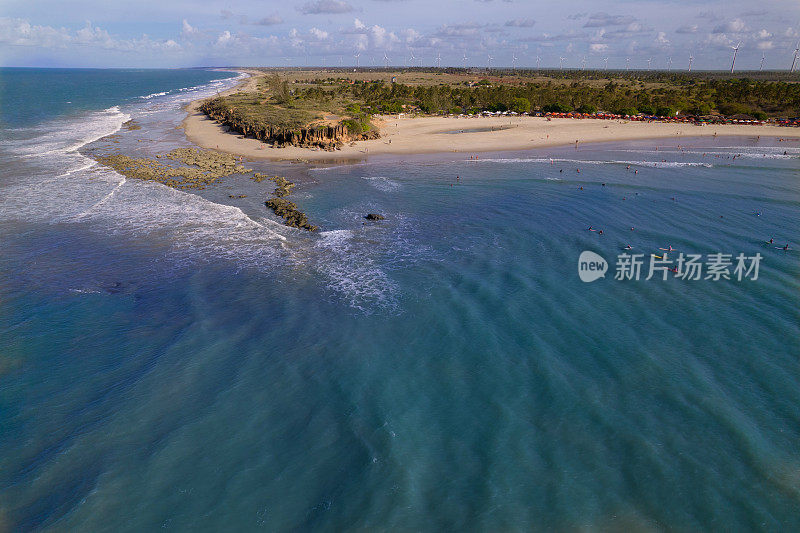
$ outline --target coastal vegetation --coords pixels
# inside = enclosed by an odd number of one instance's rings
[[[308,147],[315,147],[332,150],[346,142],[377,137],[378,133],[370,121],[370,115],[362,111],[352,97],[335,89],[290,89],[286,80],[276,74],[261,79],[256,92],[242,92],[209,100],[201,104],[200,110],[210,117],[221,122],[236,132],[270,143],[277,147],[290,145]]]
[[[313,108],[330,111],[349,105],[363,116],[411,111],[429,114],[476,113],[485,111],[542,112],[604,112],[622,114],[715,116],[723,117],[744,116],[759,120],[800,116],[800,79],[787,74],[754,72],[736,76],[720,73],[585,71],[568,71],[429,69],[405,69],[401,71],[378,69],[362,69],[357,71],[288,70],[270,73],[270,79],[281,78],[295,109]]]
[[[254,91],[236,93],[207,100],[199,107],[205,114],[241,134],[281,147],[290,145],[334,150],[351,141],[379,137],[378,130],[371,120],[377,115],[412,113],[432,115],[473,114],[488,112],[608,114],[655,117],[692,117],[712,122],[730,119],[758,120],[781,119],[800,116],[800,84],[797,79],[778,74],[754,73],[739,78],[716,73],[565,71],[546,72],[501,70],[407,69],[400,71],[381,69],[337,70],[290,69],[267,69]]]
[[[367,112],[392,113],[400,109],[416,109],[427,114],[469,113],[508,111],[523,113],[532,111],[593,113],[599,111],[626,115],[674,116],[678,113],[697,116],[742,116],[762,120],[771,117],[800,116],[800,83],[735,79],[684,80],[676,77],[669,82],[647,83],[643,81],[627,79],[610,79],[602,83],[576,79],[569,83],[559,83],[551,79],[534,81],[516,80],[509,82],[499,79],[457,84],[420,85],[390,84],[375,82],[343,83],[340,89],[360,101]]]

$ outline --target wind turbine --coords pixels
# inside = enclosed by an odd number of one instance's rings
[[[560,70],[564,71],[563,70],[563,61],[567,58],[563,57],[560,57]]]
[[[356,52],[354,55],[354,57],[356,61],[356,68],[359,68],[360,64],[360,52]]]
[[[648,71],[652,70],[651,69],[652,58],[650,58],[647,60],[648,66]]]
[[[385,65],[385,68],[389,69],[389,58],[386,52],[384,52],[384,56],[383,57]]]
[[[441,55],[439,51],[437,54],[436,60],[437,68],[441,68]]]
[[[763,71],[763,69],[765,58],[765,53],[762,53],[762,57],[760,63],[760,67],[759,71]]]
[[[582,61],[582,70],[585,71],[586,66],[586,62],[587,60],[585,55],[584,54]]]
[[[667,70],[668,72],[671,71],[672,59],[670,55],[667,60]]]
[[[790,72],[794,72],[796,63],[798,58],[798,54],[800,51],[800,41],[798,41],[798,43],[794,51],[794,55],[792,65],[790,71]]]
[[[626,71],[629,71],[629,68],[630,58],[626,58]]]
[[[414,62],[416,58],[413,52],[413,50],[410,50],[410,53],[409,66],[412,67],[414,66]]]
[[[692,66],[692,65],[694,58],[691,54],[689,57],[688,72],[691,72]]]
[[[732,48],[734,52],[733,56],[732,65],[730,71],[733,74],[734,70],[736,58],[741,42],[739,42],[736,46]]]
[[[487,53],[487,69],[491,70],[491,63],[494,58],[491,55]]]
[[[609,58],[607,57],[603,59],[604,65],[604,70],[607,70],[608,68],[608,62]]]
[[[516,70],[516,62],[518,58],[517,57],[515,52],[512,52],[512,69],[515,70]]]
[[[466,54],[466,50],[465,49],[462,59],[463,68],[465,68],[466,70],[467,66],[468,58]]]
[[[540,56],[537,55],[536,60],[536,64],[537,72],[540,68],[540,63],[541,59]]]

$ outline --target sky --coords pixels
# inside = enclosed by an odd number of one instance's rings
[[[764,69],[789,69],[800,37],[800,0],[657,1],[611,0],[548,1],[494,0],[303,0],[297,2],[266,0],[139,0],[135,2],[84,0],[1,0],[0,5],[0,66],[75,67],[310,66],[384,66],[502,66],[583,68],[604,68],[613,68],[686,70],[691,55],[694,69],[731,69],[732,47],[741,43],[736,62],[737,69],[759,69],[763,57]]]

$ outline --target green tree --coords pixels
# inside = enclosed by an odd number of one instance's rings
[[[511,110],[517,113],[528,113],[531,109],[531,105],[530,101],[526,98],[522,97],[516,97],[512,99]]]

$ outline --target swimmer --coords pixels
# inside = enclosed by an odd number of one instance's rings
[[[629,250],[634,248],[629,244],[624,247],[626,248],[624,249]]]
[[[668,248],[658,248],[661,250],[671,252],[676,250],[670,245],[668,245]]]

